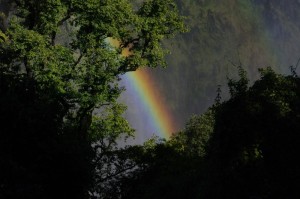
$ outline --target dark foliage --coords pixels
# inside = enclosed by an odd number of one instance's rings
[[[286,76],[275,74],[269,67],[265,70],[261,70],[261,79],[257,81],[245,92],[241,92],[219,106],[217,110],[214,135],[211,140],[211,148],[208,157],[210,168],[208,195],[205,198],[273,198],[277,197],[284,198],[295,198],[299,197],[300,164],[297,157],[300,151],[300,79],[294,76]]]
[[[117,100],[123,89],[118,83],[122,74],[144,66],[158,67],[166,65],[164,57],[168,52],[161,44],[163,39],[173,37],[176,33],[186,31],[183,20],[172,0],[149,0],[135,7],[130,0],[92,0],[88,1],[74,0],[0,0],[0,198],[37,198],[41,199],[64,198],[112,198],[119,193],[118,189],[114,190],[108,185],[120,176],[126,176],[126,172],[136,166],[124,157],[123,151],[117,149],[117,139],[132,136],[133,130],[122,116],[125,109]]]
[[[1,125],[0,138],[0,198],[87,198],[87,190],[92,183],[91,163],[92,151],[88,143],[73,136],[66,134],[62,136],[62,121],[65,110],[58,98],[50,90],[41,90],[37,89],[35,81],[28,79],[21,75],[2,74],[0,78],[0,127]]]
[[[300,80],[296,75],[286,76],[277,74],[269,68],[261,70],[261,78],[255,82],[253,86],[249,87],[246,75],[240,67],[240,81],[230,80],[229,85],[232,96],[229,100],[215,105],[202,116],[194,116],[187,124],[183,131],[175,135],[168,141],[158,143],[145,153],[148,158],[142,162],[147,165],[146,169],[140,171],[132,178],[126,181],[125,186],[128,186],[124,198],[204,198],[208,199],[229,198],[287,198],[299,198],[300,165],[298,159],[300,148]]]

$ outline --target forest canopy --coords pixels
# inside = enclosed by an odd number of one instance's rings
[[[147,168],[136,171],[132,178],[124,178],[119,181],[123,190],[121,198],[137,199],[142,198],[173,198],[203,198],[210,199],[232,198],[236,199],[245,198],[299,198],[299,187],[300,165],[297,157],[300,151],[300,79],[296,74],[286,76],[275,73],[270,67],[260,70],[261,77],[253,85],[249,85],[245,71],[239,66],[240,79],[230,79],[228,84],[231,92],[231,98],[222,102],[218,101],[203,114],[191,117],[182,131],[174,135],[169,141],[154,140],[144,146],[145,152],[141,154],[143,166],[146,162]]]
[[[171,0],[147,0],[143,1],[113,0],[0,0],[0,27],[0,198],[19,198],[42,199],[65,198],[79,199],[90,198],[120,199],[185,198],[204,198],[208,199],[229,198],[299,198],[300,168],[297,158],[300,151],[300,80],[294,66],[291,75],[279,75],[270,68],[260,69],[260,78],[250,85],[246,71],[238,65],[239,79],[229,79],[228,84],[230,96],[229,100],[222,101],[219,88],[215,103],[204,114],[192,116],[183,129],[175,134],[168,140],[157,138],[150,139],[142,145],[118,147],[117,138],[125,139],[133,135],[134,131],[122,116],[126,107],[117,100],[124,89],[118,84],[122,75],[142,67],[162,67],[166,65],[164,57],[168,52],[161,42],[187,30],[175,3]],[[111,45],[109,39],[117,41],[119,45]],[[125,49],[130,52],[128,56],[121,56]]]
[[[183,17],[179,15],[176,5],[172,0],[149,0],[134,4],[127,0],[53,0],[1,0],[0,31],[0,119],[1,123],[0,144],[1,157],[0,164],[0,198],[87,198],[93,195],[99,195],[96,185],[110,174],[106,160],[114,156],[110,154],[116,146],[116,138],[129,136],[133,135],[133,130],[122,116],[125,106],[116,101],[123,89],[118,84],[121,75],[130,71],[134,71],[140,67],[152,67],[165,66],[164,56],[169,52],[161,44],[162,40],[166,39],[186,30],[183,21]],[[109,43],[109,38],[116,40],[121,44],[115,47]],[[124,49],[130,50],[130,56],[125,57],[120,55]],[[114,172],[118,172],[118,168],[113,168]]]

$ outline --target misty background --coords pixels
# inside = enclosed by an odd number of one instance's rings
[[[251,83],[259,77],[257,68],[263,68],[270,66],[278,73],[290,74],[290,65],[295,67],[300,56],[300,0],[294,0],[283,1],[279,0],[176,0],[180,13],[186,17],[186,23],[190,30],[188,33],[182,34],[163,44],[172,52],[167,58],[168,68],[148,69],[156,89],[161,93],[162,99],[156,99],[164,102],[171,111],[170,113],[175,120],[178,131],[183,128],[187,120],[194,114],[202,114],[216,99],[218,85],[221,85],[222,101],[228,97],[227,78],[237,78],[237,66],[241,65],[247,72]],[[136,137],[133,143],[141,143],[155,134],[161,135],[157,132],[153,132],[146,116],[148,111],[143,107],[137,106],[137,96],[133,96],[128,87],[121,98],[127,105],[128,109],[125,116],[136,130]]]
[[[163,44],[172,52],[167,58],[168,67],[148,70],[157,91],[161,97],[157,99],[167,106],[170,111],[169,114],[175,119],[177,131],[183,128],[187,120],[194,114],[201,114],[212,105],[217,94],[216,90],[220,84],[223,100],[228,98],[227,78],[237,78],[237,66],[241,64],[247,72],[250,81],[256,80],[259,74],[256,69],[271,66],[276,72],[290,74],[290,65],[295,67],[300,56],[300,0],[294,0],[283,1],[279,0],[176,0],[180,13],[186,17],[186,23],[190,30]],[[127,87],[120,99],[128,106],[125,116],[136,131],[136,138],[131,143],[141,143],[155,134],[162,135],[158,132],[154,132],[151,122],[147,116],[148,112],[147,107],[138,106],[140,100]],[[13,9],[9,0],[0,0],[0,11],[9,16],[9,10]],[[68,40],[61,34],[58,40]],[[0,24],[2,29],[6,23],[5,21]]]

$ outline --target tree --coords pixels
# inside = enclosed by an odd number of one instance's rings
[[[121,185],[121,198],[127,199],[133,199],[144,198],[142,199],[161,198],[167,199],[170,198],[197,198],[197,191],[198,187],[196,185],[199,183],[198,178],[198,166],[201,159],[199,156],[183,153],[174,145],[169,144],[168,141],[160,140],[151,140],[150,143],[146,143],[146,145],[140,147],[140,153],[136,153],[133,159],[139,168],[130,175],[120,179],[119,181]]]
[[[210,147],[208,155],[208,175],[205,191],[203,197],[208,198],[269,198],[280,197],[285,198],[298,197],[299,173],[299,164],[296,157],[300,150],[299,145],[300,138],[299,135],[299,117],[300,83],[299,78],[293,75],[287,76],[276,74],[271,68],[260,70],[261,78],[248,88],[247,82],[242,79],[238,81],[231,81],[231,89],[233,96],[229,100],[222,103],[217,109],[215,119],[215,126],[213,135],[210,141]]]
[[[186,124],[186,126],[184,130],[173,135],[169,143],[176,146],[183,151],[187,155],[203,157],[205,157],[207,152],[209,139],[212,135],[214,128],[214,108],[210,108],[208,111],[203,114],[198,116],[199,115],[195,115],[190,118],[190,119]]]
[[[200,194],[202,191],[203,180],[206,174],[205,165],[206,156],[209,148],[209,141],[214,129],[214,108],[211,108],[204,114],[200,116],[192,116],[182,131],[175,134],[167,141],[154,138],[146,142],[144,146],[137,146],[126,149],[130,151],[135,150],[135,152],[129,159],[135,163],[136,169],[131,171],[130,175],[122,176],[118,179],[119,186],[121,189],[121,198],[131,198],[129,199],[141,198],[145,199],[156,198],[172,199],[177,198],[199,198]]]
[[[60,197],[81,198],[89,197],[88,190],[92,190],[93,184],[97,179],[94,174],[98,172],[101,158],[106,151],[110,151],[115,144],[116,138],[122,135],[132,135],[132,130],[126,121],[122,118],[123,106],[118,104],[117,99],[123,89],[117,84],[123,74],[130,71],[134,71],[141,66],[155,67],[160,66],[165,66],[164,56],[167,52],[162,46],[161,41],[185,30],[182,17],[178,15],[176,7],[172,0],[161,1],[157,0],[147,0],[135,6],[126,0],[90,0],[86,1],[76,0],[13,0],[6,2],[13,11],[1,13],[1,20],[6,18],[7,28],[1,28],[0,36],[0,76],[1,150],[0,196],[7,198],[56,198]],[[121,44],[117,47],[109,44],[108,38],[113,38]],[[131,52],[129,56],[120,56],[125,48]]]
[[[151,142],[150,147],[141,148],[142,153],[136,153],[132,160],[143,169],[134,171],[132,175],[119,179],[122,189],[123,198],[241,198],[295,198],[299,197],[299,186],[300,166],[297,159],[300,149],[300,138],[299,134],[300,124],[300,80],[298,76],[293,74],[289,76],[277,74],[270,68],[260,69],[261,77],[250,87],[245,72],[239,67],[240,80],[229,80],[230,99],[223,102],[216,102],[207,112],[200,116],[193,116],[187,123],[185,129],[171,137],[168,141]]]

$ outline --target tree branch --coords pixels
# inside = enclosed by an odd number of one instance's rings
[[[84,55],[81,53],[80,54],[80,55],[75,63],[74,62],[73,69],[75,69],[75,68],[80,62]]]
[[[54,46],[55,44],[56,35],[56,31],[52,31],[51,38],[51,45]]]
[[[120,170],[117,172],[102,179],[98,179],[96,182],[97,184],[108,180],[121,174],[125,172],[134,168],[135,167],[137,167],[137,164],[135,164],[131,166],[124,169]]]
[[[71,18],[71,12],[70,12],[66,15],[68,16],[66,16],[61,20],[58,22],[57,26],[59,26],[63,25],[64,22]]]

